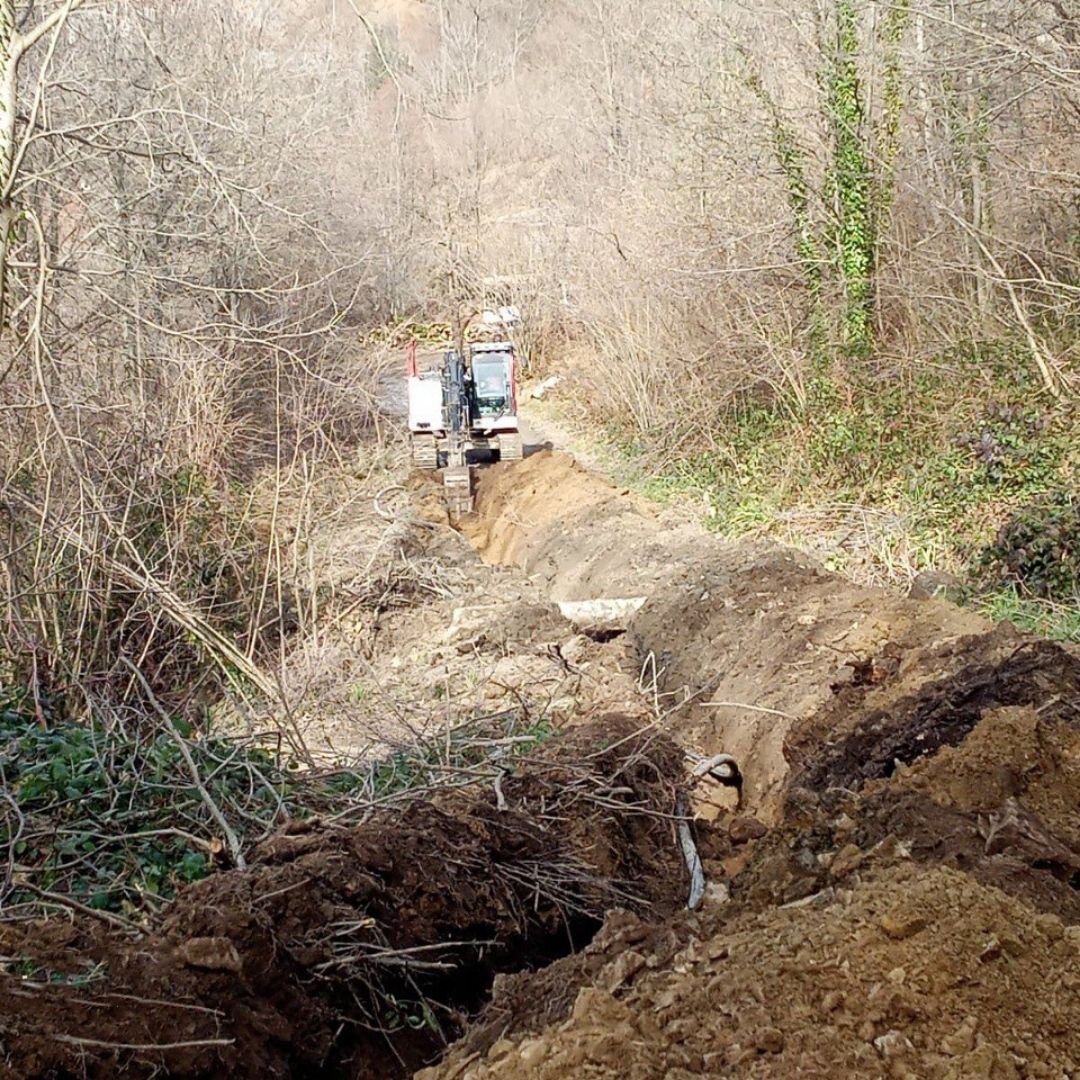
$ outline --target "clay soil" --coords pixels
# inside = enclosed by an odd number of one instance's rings
[[[411,716],[435,711],[429,674],[488,706],[521,700],[553,717],[559,736],[503,776],[348,827],[314,825],[270,839],[248,872],[229,871],[188,889],[138,941],[118,937],[87,918],[5,932],[0,949],[61,978],[4,976],[1,1026],[6,1076],[401,1077],[419,1068],[425,1080],[500,1078],[901,1077],[959,1080],[1080,1077],[1080,658],[1070,648],[1029,638],[941,601],[911,600],[850,584],[795,553],[763,545],[730,547],[589,474],[567,456],[544,450],[517,464],[483,471],[474,516],[450,522],[430,484],[417,481],[407,495],[414,524],[400,527],[410,566],[426,565],[448,589],[425,605],[389,607],[364,625],[366,676],[414,692]],[[685,910],[688,880],[672,817],[678,792],[693,787],[696,840],[709,886],[699,910]],[[555,602],[644,597],[638,613],[608,628],[571,626]],[[739,806],[731,788],[690,778],[688,759],[730,752],[745,777]]]

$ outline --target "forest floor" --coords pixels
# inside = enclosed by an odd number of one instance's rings
[[[87,914],[1,930],[0,1077],[403,1077],[426,1065],[425,1080],[500,1077],[680,1078],[734,1076],[999,1078],[1080,1076],[1080,654],[940,600],[910,600],[826,571],[809,556],[762,541],[730,545],[678,510],[663,510],[536,440],[525,461],[480,471],[474,515],[450,521],[435,477],[405,478],[370,511],[370,480],[347,517],[328,516],[324,544],[344,580],[364,561],[364,599],[327,603],[316,644],[298,641],[289,660],[295,681],[316,687],[301,723],[308,743],[329,757],[449,730],[457,717],[517,716],[516,735],[493,737],[504,758],[463,765],[460,785],[351,819],[292,822],[255,852],[248,869],[222,871],[183,891],[156,922],[131,933]],[[707,884],[701,907],[687,911],[690,883],[678,837],[687,805]],[[731,753],[745,780],[741,790],[692,775],[693,758]]]

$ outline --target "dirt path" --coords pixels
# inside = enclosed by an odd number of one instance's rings
[[[599,476],[613,476],[618,470],[616,461],[600,447],[584,438],[560,421],[552,409],[539,402],[526,399],[519,409],[519,419],[526,450],[555,449],[572,457],[583,468]]]

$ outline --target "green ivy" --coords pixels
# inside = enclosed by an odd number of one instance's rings
[[[843,319],[844,346],[851,355],[862,357],[869,356],[873,341],[872,304],[872,276],[876,243],[871,215],[870,175],[864,138],[864,108],[861,97],[857,61],[859,53],[859,19],[854,0],[836,0],[837,39],[835,52],[826,79],[827,100],[826,107],[832,133],[833,154],[826,187],[832,193],[838,267],[845,296]]]
[[[1071,490],[1056,492],[1018,510],[998,532],[993,542],[984,549],[982,560],[989,573],[1001,582],[1022,588],[1027,594],[1046,599],[1062,601],[1075,605],[1080,602],[1080,504]]]
[[[910,19],[910,0],[901,0],[890,6],[881,23],[877,42],[884,55],[883,102],[871,134],[859,76],[861,50],[859,0],[832,0],[835,42],[819,74],[831,144],[817,215],[808,176],[806,155],[744,49],[740,54],[749,73],[743,80],[767,112],[772,148],[784,180],[794,231],[795,251],[810,299],[811,318],[810,351],[814,377],[827,378],[831,357],[830,341],[836,335],[847,356],[868,358],[874,346],[874,277],[880,236],[886,225],[894,191],[894,173],[904,96],[900,46]],[[831,290],[843,296],[837,334],[833,335],[827,300]]]
[[[179,885],[205,876],[211,868],[205,850],[194,846],[189,836],[208,843],[217,833],[171,734],[140,735],[61,721],[42,724],[27,703],[9,694],[0,712],[0,780],[26,821],[48,822],[48,829],[17,828],[9,818],[0,825],[0,843],[11,843],[23,874],[45,889],[69,892],[91,907],[115,910],[138,907],[144,897],[169,898]],[[269,754],[255,748],[242,749],[224,740],[190,740],[189,747],[215,799],[228,810],[257,825],[271,821],[282,802],[283,786]],[[8,902],[21,900],[18,888]]]
[[[899,130],[904,101],[903,76],[900,48],[911,14],[910,0],[895,0],[887,9],[882,22],[879,38],[884,57],[884,72],[882,94],[882,109],[875,128],[875,152],[878,168],[874,183],[873,216],[873,230],[876,237],[880,237],[886,226],[894,195],[895,179],[895,163],[899,150]]]
[[[754,72],[746,77],[746,83],[769,114],[773,148],[784,179],[789,207],[795,228],[795,249],[811,305],[810,352],[812,364],[819,377],[823,377],[829,359],[827,319],[823,299],[823,260],[811,210],[810,187],[807,177],[805,155],[771,95],[767,92],[758,74]]]
[[[44,714],[26,697],[0,689],[0,782],[18,813],[0,815],[0,850],[9,845],[16,862],[15,883],[0,904],[34,903],[38,894],[18,887],[20,879],[51,892],[69,895],[93,909],[134,912],[172,896],[180,886],[207,876],[215,867],[213,852],[221,850],[220,831],[193,780],[174,734],[101,724],[83,725]],[[418,742],[371,763],[320,774],[303,774],[254,744],[197,736],[178,718],[174,720],[209,794],[235,831],[243,848],[255,843],[283,819],[334,811],[460,777],[461,769],[478,765],[505,748],[502,737],[517,736],[506,753],[526,753],[553,733],[544,719],[523,722],[516,711],[462,722],[449,733]]]

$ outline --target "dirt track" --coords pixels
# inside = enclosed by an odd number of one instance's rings
[[[8,1019],[3,1030],[10,1076],[392,1076],[432,1059],[440,1045],[429,1024],[366,1035],[356,985],[371,986],[370,975],[312,979],[335,955],[332,927],[356,924],[348,943],[354,959],[376,940],[363,928],[373,918],[379,947],[432,949],[438,942],[492,940],[458,970],[458,993],[436,979],[424,984],[449,1036],[462,1035],[426,1079],[697,1076],[1080,1077],[1080,658],[942,602],[910,601],[849,584],[797,554],[768,547],[727,547],[549,452],[482,473],[475,516],[456,523],[484,563],[453,535],[434,486],[416,481],[409,510],[436,526],[403,526],[411,555],[456,583],[444,599],[391,608],[363,631],[374,643],[365,664],[381,687],[397,677],[431,711],[431,686],[463,687],[480,706],[514,698],[574,730],[555,742],[558,761],[583,756],[611,778],[600,747],[645,729],[659,766],[618,787],[620,800],[646,813],[624,821],[605,795],[600,803],[563,803],[545,773],[357,833],[318,832],[273,842],[251,875],[222,875],[187,891],[152,937],[133,952],[78,922],[65,940],[33,946],[54,962],[58,947],[101,963],[110,974],[81,991],[4,986]],[[688,887],[671,828],[669,803],[684,770],[673,747],[737,757],[745,777],[744,803],[736,813],[730,789],[697,785],[698,843],[711,886],[703,908],[678,912]],[[571,894],[589,898],[585,921],[568,918],[558,893],[546,907],[512,888],[490,892],[502,868],[523,861],[532,868],[570,864]],[[617,626],[573,627],[554,605],[560,601],[645,597],[641,610]],[[159,1013],[100,1011],[118,993],[171,1000]],[[499,843],[502,798],[514,812],[544,808],[517,824],[513,846]],[[98,1045],[224,1040],[160,1054]],[[638,906],[610,916],[586,949],[531,971],[593,935],[604,907]],[[183,952],[191,941],[216,943],[217,968]],[[272,897],[273,917],[251,918],[259,896]],[[431,904],[394,906],[432,885]],[[402,869],[401,842],[421,878]],[[48,1034],[65,1030],[74,1042],[55,1044]]]

